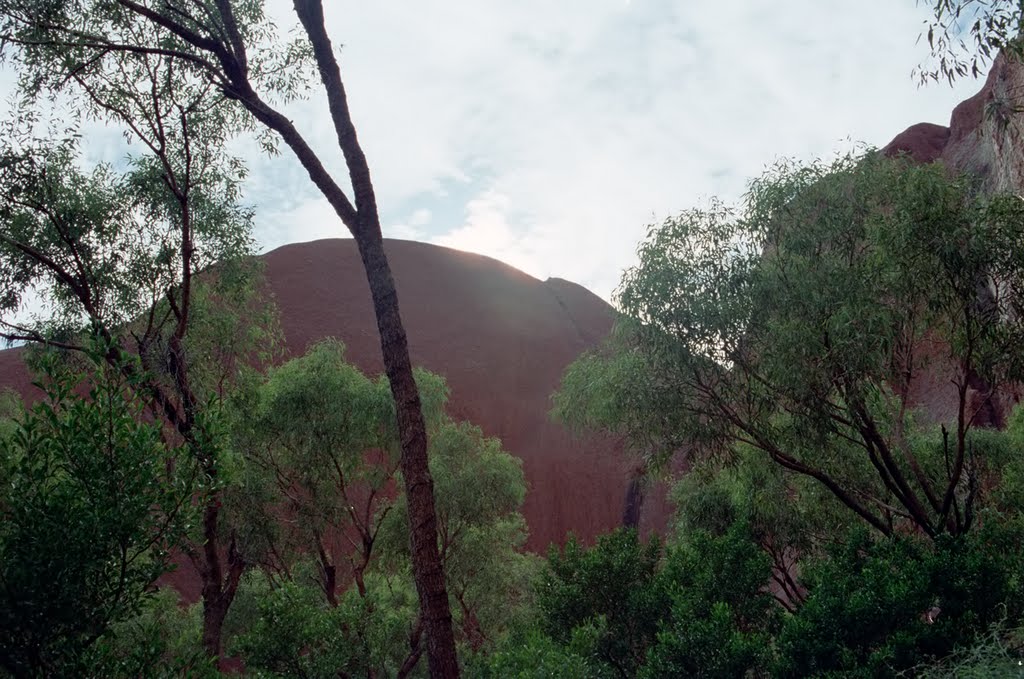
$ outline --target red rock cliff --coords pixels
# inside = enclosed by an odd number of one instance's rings
[[[951,172],[972,175],[981,180],[981,191],[1022,194],[1024,188],[1024,62],[1002,54],[997,57],[981,90],[954,108],[948,127],[924,122],[913,125],[895,137],[881,152],[889,155],[906,154],[919,163],[942,162]],[[955,418],[957,399],[955,387],[951,382],[952,371],[946,363],[946,346],[924,342],[919,353],[931,360],[929,367],[911,385],[911,394],[915,403],[934,421],[949,421]],[[990,401],[986,400],[983,422],[989,426],[1003,426],[1008,413],[1021,399],[1021,387],[1003,387]],[[971,385],[983,391],[984,384]]]
[[[583,351],[599,342],[609,332],[613,317],[611,306],[580,286],[560,279],[540,281],[491,258],[417,242],[390,240],[385,245],[393,268],[413,362],[446,377],[450,390],[449,413],[455,418],[477,423],[487,435],[500,437],[506,449],[521,459],[529,486],[524,509],[530,531],[528,548],[543,552],[551,542],[562,542],[569,530],[588,540],[621,524],[631,469],[620,442],[606,437],[576,438],[549,418],[550,396],[557,387],[565,367]],[[288,354],[299,355],[320,338],[335,336],[346,342],[348,359],[368,373],[379,374],[383,368],[370,294],[353,240],[334,239],[285,246],[264,255],[266,280],[278,303]],[[0,386],[11,386],[29,398],[35,398],[17,350],[0,352]],[[663,501],[653,497],[644,504],[642,527],[664,529],[669,514]]]
[[[538,280],[491,258],[416,242],[389,240],[386,247],[395,276],[413,363],[445,376],[451,391],[449,411],[453,417],[477,423],[488,435],[500,437],[506,449],[522,459],[529,486],[524,511],[530,530],[529,548],[541,551],[570,531],[588,539],[621,523],[630,467],[619,443],[604,436],[579,440],[549,418],[550,399],[566,366],[586,349],[598,343],[611,330],[612,307],[582,287],[560,279]],[[352,240],[327,240],[281,247],[265,256],[267,278],[277,300],[289,350],[296,355],[324,336],[335,335],[347,343],[349,359],[365,371],[378,374],[383,368],[370,296],[355,246]],[[667,513],[654,503],[645,514],[644,526],[664,527]]]

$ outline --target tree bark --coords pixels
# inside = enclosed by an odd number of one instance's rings
[[[621,525],[626,528],[638,529],[641,517],[642,508],[645,494],[643,484],[642,472],[638,470],[634,474],[629,483],[626,494]]]
[[[418,592],[431,676],[436,677],[458,677],[459,671],[444,573],[437,545],[437,531],[432,482],[428,468],[426,430],[391,271],[384,250],[378,211],[369,168],[349,112],[341,72],[324,24],[322,0],[293,0],[293,7],[309,40],[328,103],[339,147],[345,158],[354,197],[354,205],[289,119],[260,98],[250,82],[245,42],[228,0],[219,0],[194,16],[178,5],[166,12],[135,0],[115,0],[124,9],[176,36],[195,50],[131,44],[112,44],[101,36],[83,36],[76,32],[70,39],[78,48],[83,40],[96,49],[142,53],[157,53],[177,58],[202,69],[227,98],[238,101],[262,124],[280,134],[357,242],[372,295],[386,373],[390,381],[402,444],[401,466],[408,503],[413,574]],[[214,585],[215,563],[210,566],[210,625],[222,618],[216,588],[226,595],[231,589],[231,574]],[[207,32],[214,16],[223,29]],[[217,641],[211,631],[209,649]]]
[[[310,41],[327,99],[339,146],[345,158],[355,200],[354,224],[347,200],[325,194],[356,240],[370,289],[380,337],[383,361],[395,404],[402,449],[401,465],[408,506],[413,573],[420,604],[420,615],[426,634],[428,662],[431,676],[437,678],[459,677],[459,670],[444,571],[437,544],[437,529],[432,480],[428,464],[426,429],[417,386],[414,379],[405,330],[400,316],[397,292],[385,252],[375,194],[367,161],[357,137],[348,106],[345,88],[331,42],[325,30],[322,0],[293,0],[295,11]]]
[[[230,604],[221,597],[217,596],[208,596],[207,589],[204,583],[203,594],[203,613],[202,644],[207,657],[216,659],[217,667],[221,667],[222,639],[222,628]]]
[[[245,561],[237,551],[234,536],[229,543],[227,554],[227,573],[225,578],[222,569],[218,543],[219,531],[220,498],[216,495],[209,499],[204,510],[204,543],[202,560],[196,563],[202,579],[203,622],[202,635],[202,643],[207,656],[216,659],[218,668],[222,666],[222,636],[223,624],[235,596],[242,575],[247,565]]]
[[[401,467],[407,500],[413,570],[420,602],[420,615],[426,634],[428,663],[432,677],[457,677],[459,673],[451,615],[444,574],[437,543],[437,528],[432,479],[428,469],[427,438],[418,389],[414,379],[405,331],[399,315],[398,299],[390,269],[384,252],[382,238],[357,240],[372,293],[386,371],[396,406],[402,448]]]

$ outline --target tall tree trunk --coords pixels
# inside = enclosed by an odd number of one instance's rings
[[[237,550],[234,535],[230,541],[227,551],[227,574],[223,572],[219,541],[220,497],[217,493],[208,499],[203,516],[204,545],[201,556],[193,555],[193,561],[200,573],[202,584],[203,622],[202,631],[202,643],[207,656],[216,659],[219,668],[222,664],[222,638],[223,624],[235,596],[242,575],[247,565]]]
[[[645,478],[646,470],[641,468],[634,471],[630,479],[625,498],[621,525],[626,528],[639,529],[639,525],[645,496]]]
[[[436,517],[432,479],[429,473],[426,430],[418,388],[414,379],[405,331],[399,313],[398,300],[393,278],[384,252],[382,237],[357,240],[373,298],[385,367],[396,408],[402,449],[401,466],[408,507],[413,570],[420,601],[420,615],[426,634],[428,661],[432,677],[457,677],[459,672],[450,609],[442,563],[438,550]]]
[[[408,504],[413,573],[418,593],[431,675],[437,678],[458,677],[459,672],[444,573],[438,549],[433,487],[427,461],[427,438],[418,391],[413,376],[405,331],[400,317],[395,286],[384,250],[378,210],[369,168],[348,109],[347,96],[335,52],[325,27],[322,0],[292,0],[294,10],[309,40],[327,100],[338,143],[346,162],[354,200],[354,205],[288,117],[261,99],[250,81],[246,41],[229,0],[197,4],[203,11],[185,7],[189,3],[153,4],[132,0],[115,0],[120,7],[171,33],[195,50],[168,50],[195,67],[202,68],[226,97],[242,104],[257,120],[280,135],[354,237],[359,248],[373,300],[386,373],[390,381],[402,444],[401,464]],[[112,46],[100,40],[96,48],[145,52],[147,46]],[[75,32],[72,38],[79,44],[83,37]],[[212,19],[219,30],[208,31]]]
[[[207,657],[216,659],[217,665],[221,667],[222,643],[222,629],[230,604],[216,593],[208,596],[206,583],[204,582],[202,638],[202,644]]]
[[[384,249],[378,209],[368,162],[359,142],[347,102],[347,96],[339,65],[324,24],[322,0],[293,0],[293,6],[310,42],[327,99],[339,146],[347,165],[355,203],[354,207],[288,121],[282,126],[281,116],[267,110],[264,103],[254,101],[249,87],[242,98],[258,118],[280,132],[356,240],[371,293],[381,342],[382,356],[395,404],[402,449],[401,464],[409,512],[411,560],[420,604],[420,614],[426,636],[430,676],[443,679],[459,677],[459,670],[443,566],[438,550],[433,485],[428,465],[426,429],[417,386],[414,379],[405,330],[400,315],[396,288]]]

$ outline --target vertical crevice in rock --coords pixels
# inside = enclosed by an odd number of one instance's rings
[[[630,479],[625,498],[622,520],[622,526],[626,528],[638,529],[640,521],[645,492],[645,476],[642,470],[637,470]]]
[[[556,289],[552,284],[553,279],[548,278],[544,283],[544,287],[552,296],[575,331],[581,343],[588,345],[593,343],[593,338],[589,337],[579,323],[566,303]]]

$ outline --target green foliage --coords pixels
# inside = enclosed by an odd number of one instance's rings
[[[536,630],[530,630],[520,637],[511,638],[491,654],[472,656],[466,669],[466,675],[480,679],[592,679],[599,676],[600,669],[594,667],[583,657]]]
[[[267,292],[262,261],[248,256],[243,248],[231,256],[214,264],[192,283],[190,298],[189,330],[183,344],[193,388],[209,401],[216,401],[218,408],[244,388],[243,384],[255,369],[270,365],[280,359],[284,346],[276,305]]]
[[[256,615],[246,630],[235,639],[232,646],[256,677],[335,677],[340,675],[367,676],[375,673],[384,676],[395,676],[407,656],[410,630],[417,612],[416,595],[406,578],[392,581],[372,574],[368,579],[366,596],[351,589],[343,595],[335,608],[329,605],[315,586],[289,581],[274,589],[261,591]]]
[[[266,381],[238,392],[232,399],[235,448],[245,459],[238,462],[245,471],[237,492],[228,490],[228,503],[237,518],[251,559],[266,561],[276,550],[279,559],[289,560],[295,551],[313,550],[329,529],[340,530],[354,521],[366,522],[361,528],[374,535],[381,503],[389,504],[386,498],[365,497],[368,492],[379,493],[392,475],[398,460],[397,427],[386,380],[372,381],[344,360],[344,346],[328,340],[313,347],[307,354],[270,371]],[[276,510],[294,514],[297,519],[282,526],[271,516]],[[377,465],[369,456],[376,450],[380,456]]]
[[[327,340],[270,372],[265,382],[250,374],[229,400],[234,452],[233,485],[225,491],[226,505],[246,556],[262,566],[262,574],[245,578],[238,595],[240,607],[225,623],[247,665],[280,674],[343,671],[359,675],[372,670],[393,676],[407,661],[417,668],[424,647],[411,577],[406,504],[398,476],[400,448],[392,395],[386,378],[369,379],[345,360],[343,344]],[[531,604],[530,584],[537,571],[536,558],[520,553],[527,535],[520,509],[527,490],[520,462],[472,425],[451,423],[443,413],[448,390],[442,378],[425,371],[415,372],[430,433],[430,467],[437,499],[439,542],[460,643],[474,651],[495,647]],[[303,659],[294,658],[297,649],[308,649]],[[272,590],[254,583],[274,582]]]
[[[1020,577],[1024,567],[1021,528],[993,514],[985,516],[981,527],[967,535],[930,541],[917,536],[878,539],[860,528],[816,557],[799,561],[804,597],[791,601],[795,611],[786,613],[766,590],[773,568],[767,552],[744,520],[736,520],[718,535],[692,528],[664,551],[657,542],[644,546],[632,532],[620,531],[603,537],[588,551],[571,541],[562,552],[552,551],[548,571],[538,584],[538,620],[508,639],[492,656],[473,660],[481,676],[546,676],[551,663],[560,662],[585,676],[693,677],[786,676],[881,677],[915,669],[994,664],[993,640],[980,638],[995,625],[1014,625],[1024,618]],[[1015,653],[1004,639],[998,667],[1008,667]],[[973,647],[971,654],[956,650]]]
[[[530,582],[536,571],[535,559],[521,552],[527,533],[525,522],[519,511],[525,497],[526,485],[521,462],[503,450],[499,440],[484,437],[479,428],[465,423],[445,423],[430,439],[430,469],[435,488],[440,550],[461,640],[476,650],[501,638],[529,598]],[[381,537],[388,564],[406,564],[408,557],[408,519],[404,496],[398,500],[382,531]]]
[[[779,564],[787,554],[813,552],[818,544],[848,530],[854,519],[828,492],[812,479],[790,474],[753,447],[738,445],[726,462],[697,460],[689,471],[679,479],[671,494],[676,510],[676,532],[683,537],[695,532],[705,531],[715,535],[723,535],[737,522],[748,525],[754,537]]]
[[[971,535],[928,544],[912,537],[875,541],[862,532],[841,545],[832,555],[808,567],[806,578],[810,592],[807,601],[785,624],[778,638],[778,662],[775,672],[784,675],[887,676],[933,657],[946,656],[960,644],[967,644],[1004,616],[1020,619],[1020,532],[992,525]]]
[[[669,549],[658,580],[668,595],[671,611],[665,617],[639,677],[683,676],[704,677],[734,677],[763,669],[770,659],[771,633],[775,631],[778,611],[770,595],[763,591],[770,574],[769,560],[753,539],[746,524],[738,522],[719,538],[706,533],[692,534],[683,544]]]
[[[600,537],[594,547],[586,551],[571,539],[562,552],[551,551],[548,570],[537,585],[541,631],[562,647],[561,653],[584,659],[591,665],[591,676],[670,676],[733,677],[765,667],[770,659],[771,634],[777,626],[777,614],[771,597],[762,590],[770,573],[769,560],[760,550],[744,523],[735,523],[720,536],[696,531],[679,544],[664,550],[657,540],[644,545],[633,531],[621,530]],[[527,636],[524,642],[544,646],[540,638]]]
[[[1010,413],[1005,431],[998,435],[997,440],[1001,439],[1001,445],[992,447],[1002,452],[992,466],[997,473],[998,483],[994,483],[991,493],[993,505],[1002,512],[1012,513],[1024,507],[1024,456],[1019,455],[1019,451],[1024,450],[1024,407],[1018,406]]]
[[[136,322],[138,334],[152,340],[173,317],[165,303],[169,292],[180,310],[184,302],[181,287],[186,272],[199,271],[217,262],[254,254],[254,244],[250,235],[251,211],[237,206],[237,178],[227,175],[202,174],[205,182],[192,186],[187,215],[178,204],[178,213],[169,210],[167,202],[176,200],[159,173],[143,158],[121,174],[108,165],[82,171],[77,151],[69,143],[27,150],[7,147],[0,152],[0,193],[5,207],[0,213],[0,287],[0,314],[4,318],[17,311],[24,294],[33,288],[54,301],[48,333],[64,337],[80,329],[83,316],[113,329]],[[192,250],[188,262],[181,259],[181,220],[188,219]]]
[[[280,589],[269,594],[260,607],[260,616],[252,630],[237,640],[236,650],[246,661],[249,668],[258,676],[305,677],[334,677],[345,668],[351,659],[345,644],[343,621],[340,614],[343,609],[331,609],[324,604],[321,594],[312,589],[304,588],[292,583],[286,583]]]
[[[633,530],[620,530],[599,537],[594,548],[585,549],[571,537],[561,552],[553,549],[549,554],[548,567],[537,586],[537,600],[544,632],[562,644],[569,644],[584,626],[592,625],[595,632],[589,652],[594,654],[601,662],[628,674],[635,674],[655,636],[665,603],[655,591],[654,584],[663,546],[656,538],[644,545]]]
[[[979,639],[976,643],[961,649],[941,661],[926,665],[918,665],[902,675],[916,677],[923,679],[1007,679],[1019,677],[1023,673],[1024,655],[1021,643],[1021,629],[1006,631],[1002,625],[995,625],[989,633]]]
[[[314,346],[305,354],[271,370],[263,383],[253,374],[233,393],[230,403],[234,448],[237,454],[236,487],[228,490],[225,501],[249,559],[283,571],[302,553],[329,552],[329,539],[351,529],[357,532],[357,559],[366,560],[358,567],[365,571],[374,555],[374,545],[383,520],[394,504],[392,487],[399,462],[400,444],[390,387],[385,376],[372,381],[344,358],[344,344],[328,339]],[[447,388],[442,378],[424,371],[416,371],[425,413],[430,426],[435,429],[442,420]],[[275,516],[293,516],[295,520],[281,523]],[[335,566],[325,560],[320,568]]]
[[[555,402],[556,413],[578,427],[598,427],[626,435],[638,449],[660,462],[686,446],[692,459],[729,458],[740,443],[790,471],[811,478],[861,519],[887,535],[905,520],[928,535],[969,530],[986,462],[973,452],[969,434],[975,422],[966,384],[980,379],[992,390],[1020,375],[1024,322],[1014,311],[1014,299],[1024,291],[1024,203],[1014,197],[977,198],[971,181],[948,179],[942,167],[920,167],[872,154],[807,166],[781,164],[751,184],[741,213],[714,202],[707,210],[692,210],[652,227],[638,251],[640,264],[626,272],[617,294],[623,315],[608,345],[579,359],[569,368]],[[906,384],[934,367],[919,346],[926,340],[949,371],[964,416],[949,424],[950,438],[937,447],[919,439]]]
[[[215,667],[213,660],[206,656],[201,644],[201,604],[183,607],[177,592],[169,588],[162,588],[146,600],[139,614],[132,618],[112,625],[110,634],[98,640],[90,659],[92,677],[136,677],[148,679],[169,679],[181,677],[200,679],[216,679],[222,676]]]
[[[45,358],[47,399],[21,415],[12,434],[3,441],[0,474],[0,593],[0,665],[15,676],[67,675],[85,671],[90,648],[116,624],[137,614],[158,577],[171,568],[168,551],[180,543],[192,519],[189,501],[196,488],[188,458],[164,443],[159,426],[142,421],[143,403],[132,394],[135,387],[120,368],[131,361],[124,354],[108,365],[109,346],[97,341],[88,355],[88,372],[78,374],[54,356]]]
[[[919,66],[914,72],[921,82],[945,80],[951,84],[958,79],[966,77],[979,78],[1001,50],[1012,58],[1020,58],[1022,54],[1020,36],[1024,25],[1023,6],[1019,0],[930,0],[926,4],[932,8],[933,17],[920,37],[926,38],[934,64],[926,67]]]
[[[20,398],[12,389],[4,388],[0,390],[0,442],[1,442],[11,437],[17,429],[17,419],[19,415],[23,410],[23,406]]]
[[[25,95],[38,96],[69,89],[69,84],[89,83],[97,95],[94,102],[81,91],[75,110],[81,115],[120,122],[116,111],[106,110],[99,102],[111,102],[139,117],[139,107],[147,104],[146,97],[129,98],[128,84],[156,71],[159,96],[176,86],[182,90],[176,103],[184,104],[210,81],[202,53],[191,49],[184,40],[151,24],[139,14],[101,1],[53,3],[47,0],[0,1],[0,32],[5,38],[5,49],[0,56],[19,65],[21,90]],[[294,36],[282,36],[260,0],[245,0],[231,3],[231,14],[238,37],[246,47],[249,80],[270,101],[289,101],[306,93],[312,76],[309,72],[311,49],[307,41]],[[154,7],[176,21],[185,20],[189,30],[216,31],[207,7],[191,8],[197,14],[190,16],[179,8]],[[227,106],[208,106],[193,112],[226,118],[224,126],[251,130],[255,123]],[[153,50],[111,49],[112,45],[158,47],[163,53]],[[227,40],[222,32],[216,38]]]

